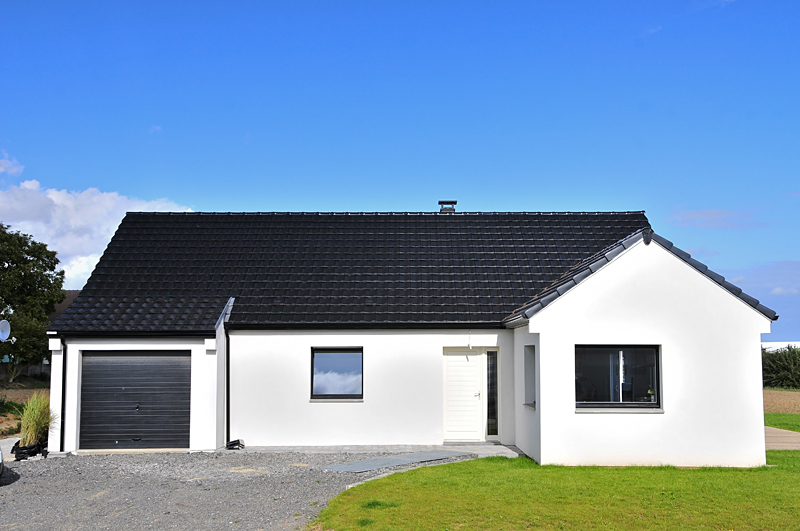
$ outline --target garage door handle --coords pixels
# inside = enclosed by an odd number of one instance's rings
[[[141,437],[136,437],[138,438],[132,438],[133,441],[141,441]]]
[[[139,404],[136,404],[135,409],[137,412],[140,408]]]
[[[481,393],[480,392],[476,392],[474,396],[480,398]]]

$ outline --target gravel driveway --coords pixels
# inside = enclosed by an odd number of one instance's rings
[[[329,500],[348,486],[385,473],[386,469],[358,474],[323,471],[329,465],[397,454],[387,453],[349,453],[327,454],[292,453],[181,453],[94,455],[70,456],[26,462],[6,462],[6,470],[0,478],[0,529],[59,529],[64,530],[87,529],[303,529]]]

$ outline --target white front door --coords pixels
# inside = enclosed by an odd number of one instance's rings
[[[485,389],[486,359],[485,353],[467,350],[468,351],[450,351],[444,354],[445,401],[444,408],[444,439],[450,441],[485,441],[485,424],[484,420],[485,402]]]

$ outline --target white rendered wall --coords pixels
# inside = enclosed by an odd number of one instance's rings
[[[648,246],[640,242],[530,319],[528,331],[540,334],[539,363],[543,376],[540,380],[541,464],[602,465],[756,466],[765,464],[760,346],[760,333],[769,333],[770,321],[654,242]],[[659,345],[661,352],[661,411],[578,411],[575,406],[575,345]]]
[[[66,405],[64,424],[64,447],[61,451],[70,452],[79,450],[80,386],[80,376],[83,351],[103,351],[126,350],[144,351],[151,350],[191,350],[191,355],[190,450],[213,449],[217,447],[216,427],[217,401],[217,358],[213,350],[208,350],[204,339],[187,339],[181,340],[157,339],[125,340],[99,339],[72,340],[67,338],[66,343],[67,372]],[[51,383],[51,393],[60,395],[61,380],[54,367]],[[51,445],[56,434],[51,434]],[[50,448],[58,448],[57,444]]]
[[[499,348],[499,430],[502,442],[513,444],[513,382],[513,373],[508,365],[513,351],[513,336],[510,330],[455,331],[246,331],[230,331],[230,439],[244,439],[248,446],[282,446],[421,444],[441,444],[443,440],[443,348],[452,347]],[[310,399],[312,347],[363,347],[363,402],[339,402]]]
[[[50,398],[50,408],[56,419],[51,425],[48,440],[48,450],[52,452],[57,452],[61,451],[61,421],[62,399],[62,387],[64,366],[63,365],[63,354],[60,340],[54,338],[48,340],[51,353],[51,375]]]
[[[539,345],[539,339],[538,334],[532,334],[524,327],[514,329],[514,369],[515,391],[514,395],[516,435],[516,446],[528,456],[538,462],[542,461],[541,456],[540,439],[541,440],[539,411],[541,406],[540,388]],[[525,405],[525,378],[524,355],[526,345],[533,346],[535,351],[536,368],[535,372],[536,404],[535,408]]]

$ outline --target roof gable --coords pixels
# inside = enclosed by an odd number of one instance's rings
[[[643,212],[614,213],[258,213],[226,214],[186,213],[128,213],[78,298],[50,329],[66,334],[205,333],[212,330],[229,297],[236,298],[228,325],[233,328],[352,327],[498,327],[511,309],[521,306],[568,272],[573,266],[649,224]]]
[[[769,319],[774,321],[778,319],[776,312],[763,305],[756,299],[744,293],[741,289],[729,282],[722,276],[712,271],[704,264],[692,258],[690,254],[678,248],[671,242],[656,234],[649,227],[640,230],[615,243],[578,263],[553,283],[508,316],[502,321],[509,327],[521,326],[535,314],[609,263],[626,249],[643,240],[646,245],[654,241],[730,293]]]

